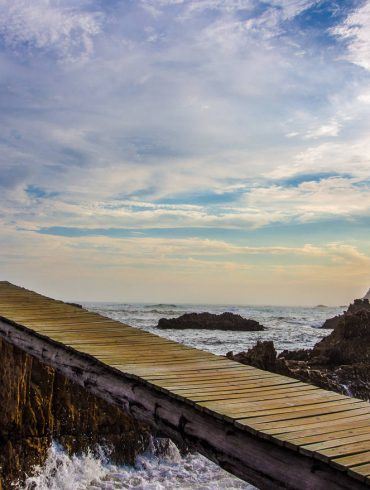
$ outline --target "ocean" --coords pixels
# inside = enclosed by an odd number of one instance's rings
[[[239,352],[252,346],[259,340],[273,340],[277,350],[305,348],[310,348],[330,331],[318,329],[326,319],[342,312],[346,307],[307,307],[203,305],[89,303],[83,305],[90,310],[170,339],[217,354],[225,354],[230,351]],[[232,490],[236,489],[253,490],[254,487],[229,474],[199,454],[181,456],[175,445],[170,444],[165,454],[156,455],[155,444],[137,459],[135,466],[117,466],[111,463],[103,447],[99,457],[91,454],[70,457],[55,444],[50,448],[48,458],[44,466],[38,469],[37,475],[27,480],[24,490],[102,490],[125,489],[148,490],[192,489],[197,490]],[[218,313],[229,311],[258,321],[268,329],[261,332],[244,332],[180,330],[160,330],[155,327],[161,317],[176,317],[188,312],[205,312]]]

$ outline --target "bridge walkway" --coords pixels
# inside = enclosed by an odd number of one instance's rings
[[[84,363],[98,364],[102,374],[89,375],[79,374],[84,386],[117,403],[127,403],[127,409],[137,417],[159,426],[161,431],[171,436],[178,433],[185,440],[195,442],[198,449],[228,470],[265,488],[334,488],[364,488],[370,484],[370,404],[364,401],[321,389],[294,379],[240,364],[219,356],[180,344],[89,311],[83,308],[52,299],[5,282],[0,282],[0,334],[3,338],[20,346],[68,375],[70,367],[60,361],[62,355],[60,349],[69,355],[72,363],[75,355]],[[130,390],[125,393],[123,401],[119,401],[119,389],[113,394],[116,381],[104,384],[102,380],[108,375],[117,380],[130,380]],[[171,420],[176,414],[171,412],[181,411],[176,423]],[[148,406],[156,400],[152,415]],[[76,366],[70,373],[70,378],[76,374]],[[286,473],[297,472],[295,477]]]

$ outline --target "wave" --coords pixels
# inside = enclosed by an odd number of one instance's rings
[[[168,490],[172,489],[191,490],[222,490],[226,488],[230,490],[242,489],[247,490],[254,490],[254,487],[232,476],[205,458],[197,454],[189,454],[185,456],[181,456],[175,444],[167,439],[152,440],[149,450],[137,458],[135,466],[118,466],[109,462],[106,449],[98,447],[95,453],[90,452],[77,456],[68,456],[58,444],[53,443],[49,450],[45,464],[37,469],[35,476],[28,478],[24,486],[16,486],[21,490],[54,490],[121,489],[126,488],[140,490]]]
[[[179,311],[171,310],[164,310],[152,309],[154,310],[149,310],[144,313],[151,313],[165,315],[179,315]]]
[[[165,304],[159,303],[161,304],[147,305],[146,304],[145,308],[178,308],[178,305],[174,304]]]

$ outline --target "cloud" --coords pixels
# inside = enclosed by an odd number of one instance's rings
[[[338,15],[326,4],[302,0],[283,1],[235,0],[214,1],[158,0],[135,2],[113,2],[54,0],[0,2],[1,137],[0,142],[0,220],[18,260],[22,249],[32,263],[35,253],[22,242],[26,239],[52,257],[70,264],[84,260],[77,247],[97,247],[86,255],[101,270],[120,263],[137,270],[152,263],[179,271],[181,261],[194,271],[207,271],[207,261],[214,260],[214,272],[225,263],[230,271],[244,260],[243,273],[269,278],[261,259],[274,257],[276,267],[288,266],[287,254],[302,267],[303,258],[329,261],[326,245],[335,241],[339,227],[343,237],[350,223],[357,222],[358,248],[366,249],[367,241],[358,231],[369,212],[369,74],[353,61],[356,53],[365,59],[365,49],[356,49],[356,42],[366,40],[366,6]],[[292,245],[287,228],[312,223],[322,230],[310,249]],[[166,252],[165,240],[192,237],[224,238],[225,243],[171,242],[173,253]],[[109,239],[109,233],[133,240],[124,245]],[[158,238],[162,229],[162,243],[133,239],[134,232],[143,239]],[[116,255],[110,264],[103,258]],[[333,232],[330,224],[340,222]],[[257,248],[247,241],[252,237]],[[352,61],[343,63],[343,55]],[[308,233],[308,226],[298,232]]]
[[[32,48],[49,52],[55,52],[58,58],[65,60],[74,61],[88,58],[93,52],[93,38],[101,31],[102,14],[89,10],[89,2],[82,1],[78,7],[68,0],[31,0],[3,0],[0,5],[0,35],[8,46],[17,50]]]
[[[356,179],[337,177],[330,177],[318,181],[304,182],[295,187],[290,188],[277,186],[253,189],[247,196],[247,204],[258,209],[265,209],[269,214],[271,221],[297,219],[301,221],[312,221],[320,219],[336,218],[341,217],[347,218],[368,215],[370,210],[370,184],[358,185]]]
[[[305,136],[305,138],[310,139],[317,139],[323,137],[335,137],[339,134],[341,127],[340,123],[337,121],[333,120],[328,123],[321,126],[317,128],[310,130]]]
[[[350,14],[341,25],[337,26],[332,29],[332,33],[342,39],[347,43],[347,51],[345,58],[351,62],[356,64],[370,71],[370,2],[367,0],[357,9]]]

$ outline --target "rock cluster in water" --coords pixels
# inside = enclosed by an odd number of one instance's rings
[[[346,312],[330,334],[315,345],[313,349],[304,349],[291,351],[285,350],[278,356],[272,341],[258,342],[257,345],[247,351],[236,354],[229,352],[226,357],[236,361],[273,372],[290,376],[326,389],[368,400],[370,399],[370,309],[363,308],[353,312]]]
[[[261,331],[265,329],[259,322],[251,319],[246,319],[239,315],[228,312],[223,313],[218,315],[205,312],[203,313],[188,313],[176,318],[161,318],[158,323],[158,328],[165,329],[200,329],[219,330],[242,331]]]
[[[150,436],[148,427],[137,422],[122,410],[89,393],[81,387],[65,378],[50,367],[10,344],[0,339],[0,489],[12,488],[12,482],[23,479],[32,472],[34,465],[42,465],[46,458],[47,452],[52,440],[59,442],[70,454],[85,451],[89,448],[93,450],[97,444],[110,446],[112,459],[118,463],[133,464],[138,453],[142,452],[148,445]]]
[[[360,299],[355,299],[353,303],[348,307],[347,311],[340,315],[335,316],[326,320],[321,328],[326,329],[333,329],[338,326],[343,319],[346,313],[355,313],[364,309],[370,311],[370,306],[369,299],[365,297],[366,298]]]

